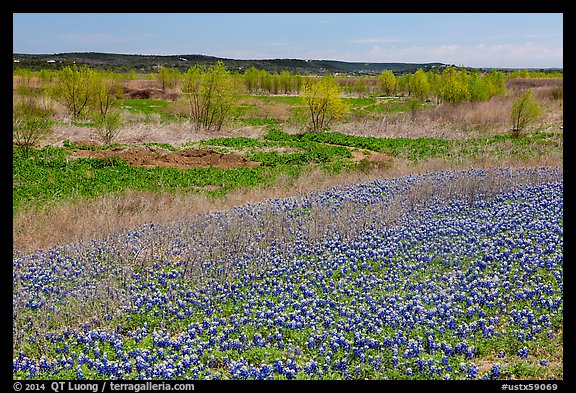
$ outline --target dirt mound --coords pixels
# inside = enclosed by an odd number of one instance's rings
[[[251,167],[259,166],[260,162],[254,162],[241,155],[221,153],[210,149],[184,149],[173,152],[169,150],[154,146],[121,146],[105,150],[79,150],[77,149],[67,150],[73,158],[107,158],[114,157],[125,159],[131,166],[153,167],[158,166],[185,169],[197,167],[208,167],[212,166],[226,168]]]
[[[124,98],[131,99],[166,99],[174,101],[178,99],[180,95],[179,89],[166,89],[165,91],[161,88],[161,84],[157,81],[153,80],[128,80],[122,82],[123,94]]]
[[[133,99],[159,99],[163,97],[162,89],[151,88],[137,89],[132,89],[124,88],[124,98]]]

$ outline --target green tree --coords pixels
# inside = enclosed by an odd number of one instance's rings
[[[253,66],[244,72],[244,81],[247,89],[249,93],[253,94],[257,92],[259,89],[259,71]]]
[[[366,95],[368,91],[368,88],[367,83],[365,78],[359,77],[354,81],[353,87],[353,91],[357,94],[361,96]]]
[[[504,75],[501,71],[492,70],[484,77],[485,81],[486,90],[489,97],[505,95],[507,91],[506,84],[506,79]]]
[[[409,73],[399,76],[398,81],[398,85],[397,85],[399,89],[402,93],[406,93],[411,96],[411,91],[410,89],[412,84],[411,83],[411,79],[413,78],[413,74]]]
[[[486,86],[485,79],[478,74],[478,71],[475,70],[468,76],[467,81],[468,89],[470,93],[470,99],[473,101],[484,101],[489,98],[489,94],[488,90]]]
[[[378,82],[379,86],[382,91],[386,96],[390,96],[395,94],[397,89],[397,80],[395,74],[390,70],[384,70],[378,77]]]
[[[466,75],[465,71],[459,71],[454,67],[448,67],[444,69],[439,89],[440,98],[444,101],[451,103],[457,103],[469,101],[471,97],[466,80]]]
[[[293,90],[296,94],[299,94],[300,92],[303,81],[303,76],[298,72],[296,72],[293,76],[292,80]]]
[[[426,73],[421,69],[420,69],[415,72],[413,76],[409,82],[411,95],[413,95],[419,100],[423,101],[429,95],[431,90]]]
[[[279,76],[280,89],[283,93],[284,94],[288,94],[291,92],[292,88],[292,76],[290,72],[288,71],[282,71]]]
[[[280,75],[275,72],[271,74],[271,91],[269,91],[273,94],[278,94],[280,90]]]
[[[311,123],[311,128],[313,132],[319,132],[327,128],[332,121],[342,118],[346,112],[346,107],[341,96],[341,91],[339,86],[332,75],[328,74],[319,79],[311,79],[304,86],[301,93],[305,106],[309,111]]]
[[[210,129],[220,130],[224,123],[231,115],[234,104],[235,98],[239,92],[238,85],[231,74],[226,68],[222,62],[218,60],[218,63],[210,68],[197,65],[189,69],[185,75],[185,79],[183,93],[187,96],[190,109],[190,116],[197,129],[211,130]]]
[[[88,67],[84,65],[79,68],[75,63],[73,66],[67,66],[59,72],[57,83],[51,90],[51,96],[58,102],[64,105],[73,120],[77,120],[83,117],[88,111],[93,94],[94,72]]]
[[[513,103],[510,117],[512,125],[512,132],[515,136],[519,136],[520,132],[530,123],[539,117],[542,113],[542,109],[539,103],[533,95],[531,89],[517,96]]]
[[[440,101],[440,92],[442,76],[439,74],[428,70],[427,74],[428,80],[430,84],[430,88],[431,92],[435,97],[437,105]]]
[[[270,94],[273,88],[272,83],[272,76],[269,72],[265,70],[261,70],[259,73],[259,80],[260,88],[264,91],[266,91]]]

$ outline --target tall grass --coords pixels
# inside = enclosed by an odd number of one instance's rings
[[[107,194],[96,197],[90,200],[82,199],[51,203],[40,209],[30,206],[24,206],[13,216],[13,248],[22,252],[48,248],[60,244],[71,242],[86,241],[95,237],[133,228],[146,223],[164,223],[202,213],[224,210],[237,206],[277,198],[301,195],[312,191],[377,179],[391,178],[411,174],[421,174],[449,170],[461,170],[473,168],[490,169],[504,167],[514,168],[531,167],[562,167],[562,156],[560,151],[556,153],[536,154],[520,159],[516,157],[497,157],[493,154],[482,154],[468,159],[442,158],[433,158],[416,163],[398,158],[392,166],[373,166],[365,171],[348,171],[335,175],[327,176],[326,172],[316,167],[310,167],[298,176],[287,174],[279,174],[274,182],[256,187],[233,190],[218,198],[210,197],[207,193],[173,192],[162,192],[127,190],[121,193]]]

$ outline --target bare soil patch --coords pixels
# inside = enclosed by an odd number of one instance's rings
[[[387,165],[391,165],[392,161],[392,157],[382,153],[372,151],[368,151],[364,149],[362,149],[355,151],[350,151],[353,157],[352,161],[356,163],[360,162],[361,160],[365,159],[378,165],[386,166]]]
[[[221,153],[211,149],[183,149],[175,152],[155,146],[121,146],[103,150],[85,150],[73,149],[67,150],[73,158],[110,158],[114,157],[125,159],[131,166],[152,167],[158,166],[185,169],[199,167],[203,168],[212,166],[226,168],[251,167],[259,166],[260,162],[254,162],[243,156],[236,154]]]

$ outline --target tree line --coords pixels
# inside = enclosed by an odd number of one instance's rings
[[[357,77],[353,79],[327,74],[322,77],[305,76],[287,71],[272,73],[252,67],[241,74],[230,72],[220,60],[214,66],[195,65],[182,74],[178,69],[163,67],[154,75],[164,94],[173,88],[178,90],[180,99],[186,103],[189,119],[196,129],[220,130],[232,113],[237,97],[243,94],[293,94],[301,96],[309,115],[311,131],[317,132],[327,129],[332,121],[342,118],[347,110],[342,99],[344,94],[399,96],[408,96],[414,102],[434,99],[438,103],[455,104],[468,101],[484,101],[496,96],[506,94],[506,75],[500,71],[494,70],[484,73],[451,66],[443,68],[441,72],[419,70],[412,74],[395,75],[392,71],[385,70],[377,77]],[[14,138],[17,143],[26,146],[31,146],[46,134],[53,123],[51,119],[54,109],[50,99],[61,104],[74,122],[84,119],[91,121],[104,143],[109,144],[116,137],[121,126],[121,118],[118,100],[123,97],[122,74],[96,71],[86,66],[71,65],[59,71],[15,72],[14,76],[24,80],[16,89],[17,95],[14,101]]]

